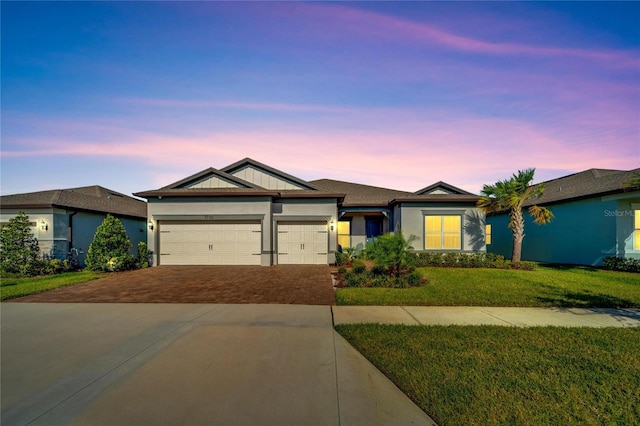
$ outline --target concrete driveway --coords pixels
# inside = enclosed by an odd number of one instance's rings
[[[1,425],[7,425],[253,425],[430,425],[435,424],[385,377],[334,331],[330,306],[275,305],[95,304],[2,303],[1,308]]]
[[[226,304],[249,303],[322,305],[335,305],[335,295],[328,265],[279,265],[270,267],[252,266],[161,266],[138,270],[112,274],[106,278],[86,283],[62,288],[13,300],[17,302],[134,303],[219,303]]]

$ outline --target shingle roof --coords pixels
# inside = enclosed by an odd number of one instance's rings
[[[540,197],[534,200],[529,200],[524,206],[528,206],[536,204],[540,205],[557,203],[563,201],[593,197],[617,193],[625,191],[624,184],[635,175],[640,175],[640,168],[627,171],[620,170],[600,169],[591,169],[556,179],[544,182],[544,194]]]
[[[472,193],[464,190],[442,181],[440,181],[419,190],[414,193],[417,195],[424,195],[432,192],[437,189],[442,189],[452,194],[469,195],[476,195]]]
[[[391,200],[401,197],[408,197],[414,195],[410,192],[402,191],[391,189],[359,184],[328,179],[318,179],[310,182],[319,187],[332,192],[343,193],[345,197],[342,205],[347,207],[350,206],[387,206]]]
[[[268,166],[249,158],[245,158],[220,170],[209,168],[176,182],[156,190],[151,190],[135,193],[134,195],[145,198],[165,196],[170,197],[261,197],[290,198],[343,198],[344,194],[325,190],[311,183]],[[307,189],[283,190],[267,189],[232,175],[235,171],[247,166],[252,166],[290,181]],[[190,183],[211,175],[214,175],[229,182],[235,183],[241,186],[236,188],[195,188],[185,187]]]
[[[108,189],[100,186],[82,187],[9,195],[0,197],[0,207],[7,209],[48,208],[53,207],[90,211],[142,218],[147,218],[146,203],[142,201]]]

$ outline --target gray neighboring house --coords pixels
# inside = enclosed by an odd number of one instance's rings
[[[362,248],[375,236],[402,228],[407,235],[416,235],[418,239],[413,243],[416,250],[469,252],[484,251],[484,219],[475,207],[478,196],[441,182],[413,193],[326,179],[308,182],[249,158],[246,158],[221,169],[209,168],[159,189],[139,192],[134,195],[147,199],[148,245],[155,265],[255,265],[268,266],[278,264],[334,264],[336,251],[347,246]]]
[[[414,192],[409,192],[327,179],[322,179],[311,182],[325,189],[346,194],[344,200],[338,207],[339,220],[338,225],[338,239],[341,247],[354,247],[358,250],[362,249],[378,235],[400,229],[406,237],[413,235],[417,237],[412,244],[416,252],[430,251],[437,252],[485,252],[485,219],[476,207],[478,196],[441,181]]]
[[[132,254],[136,253],[138,242],[147,240],[146,203],[142,201],[99,186],[88,186],[76,188],[64,189],[0,196],[0,223],[4,224],[21,211],[28,215],[32,225],[31,229],[38,241],[42,253],[58,259],[65,259],[72,250],[77,256],[81,266],[83,266],[88,248],[94,237],[97,228],[108,214],[118,217],[122,222],[132,243]]]
[[[625,184],[632,178],[640,176],[640,169],[628,170],[590,169],[585,171],[544,182],[545,190],[543,196],[527,203],[525,207],[535,204],[548,207],[556,215],[551,223],[539,226],[534,224],[530,218],[526,217],[522,255],[522,259],[539,262],[599,266],[603,264],[603,259],[608,256],[640,258],[640,187],[627,188]],[[491,243],[487,250],[510,258],[512,247],[512,235],[507,226],[509,219],[507,214],[489,215],[487,222],[491,229]]]

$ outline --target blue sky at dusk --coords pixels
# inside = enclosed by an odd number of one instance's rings
[[[328,178],[414,191],[440,180],[477,193],[483,184],[506,178],[518,169],[537,167],[536,182],[592,168],[633,169],[640,165],[640,2],[89,2],[2,2],[1,127],[1,193],[8,194],[97,184],[126,194],[160,187],[209,167],[221,168],[247,156],[307,180]]]

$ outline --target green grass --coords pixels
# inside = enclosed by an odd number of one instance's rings
[[[373,288],[342,288],[337,291],[337,304],[342,305],[397,305],[450,306],[523,306],[546,307],[640,307],[640,274],[608,271],[594,268],[538,266],[534,271],[505,270],[501,269],[447,268],[421,268],[417,269],[428,279],[428,285],[403,289]]]
[[[335,326],[343,336],[440,425],[639,425],[640,419],[640,328],[609,328],[602,329],[541,327],[521,328],[490,326],[415,326],[361,324]]]
[[[78,272],[72,272],[54,275],[29,278],[0,278],[0,300],[5,300],[42,292],[60,287],[86,282],[103,277],[105,275],[90,271],[82,271]]]

